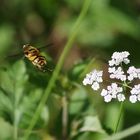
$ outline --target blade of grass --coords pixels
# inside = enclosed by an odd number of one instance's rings
[[[76,36],[78,32],[78,30],[83,19],[87,12],[90,5],[91,0],[85,0],[83,4],[83,7],[77,20],[75,24],[69,37],[68,41],[65,46],[61,56],[60,57],[57,65],[56,66],[52,76],[47,87],[45,91],[45,93],[42,98],[40,102],[32,119],[29,125],[23,138],[23,140],[27,140],[29,138],[31,131],[35,125],[38,119],[44,105],[48,98],[49,94],[50,94],[52,89],[54,85],[58,75],[62,67],[66,57],[69,51],[72,47],[72,45]]]
[[[85,76],[89,71],[89,70],[93,64],[96,59],[96,57],[92,58],[90,62],[89,62],[84,70],[80,75],[79,77],[81,78]]]
[[[117,121],[115,126],[114,133],[116,133],[118,129],[121,119],[121,118],[123,111],[124,102],[121,102],[119,113]]]
[[[140,124],[138,124],[136,125],[131,127],[121,132],[115,134],[104,139],[102,140],[120,140],[129,136],[136,133],[140,132]]]

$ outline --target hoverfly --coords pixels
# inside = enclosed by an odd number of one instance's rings
[[[40,51],[41,48],[42,48],[44,47],[39,48],[37,48],[33,46],[32,46],[29,44],[25,44],[24,46],[23,44],[23,49],[22,56],[23,54],[26,59],[27,57],[27,61],[28,60],[39,70],[43,72],[46,72],[46,70],[52,71],[46,67],[47,63],[47,61],[45,57],[45,56],[42,55]],[[21,54],[20,52],[19,54],[11,55],[8,57],[15,56],[21,55]],[[53,44],[51,44],[46,45],[49,46]]]
[[[39,49],[36,48],[28,44],[24,45],[23,44],[23,49],[24,55],[29,61],[41,71],[44,72],[46,71],[46,67],[47,63],[46,58],[42,55],[41,54],[39,50]]]

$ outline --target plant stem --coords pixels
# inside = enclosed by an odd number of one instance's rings
[[[16,93],[16,83],[13,83],[14,91],[13,97],[14,96],[13,100],[14,98],[13,103],[13,138],[14,140],[18,140],[18,128],[17,115],[17,105],[18,103]],[[12,76],[13,82],[14,80]]]
[[[14,140],[17,140],[18,138],[18,130],[16,118],[16,110],[14,110],[14,130],[13,128],[14,133],[13,134]]]
[[[121,118],[123,109],[124,102],[121,102],[120,109],[117,121],[115,127],[114,133],[116,133],[118,129]]]
[[[65,91],[62,99],[62,107],[63,105],[62,112],[62,138],[63,140],[67,140],[67,131],[68,127],[67,129],[68,121],[68,104],[67,99]]]
[[[140,123],[136,125],[129,128],[125,130],[110,136],[102,140],[120,140],[129,136],[136,133],[140,132]]]
[[[88,74],[89,68],[92,68],[90,67],[94,64],[93,63],[96,59],[96,57],[93,57],[90,62],[89,62],[84,70],[80,75],[79,77],[81,78],[85,76],[86,74],[87,72]]]
[[[61,56],[60,57],[58,62],[56,66],[52,76],[47,87],[43,96],[41,99],[40,103],[39,104],[31,121],[28,128],[27,129],[25,134],[23,138],[23,140],[27,140],[31,132],[31,131],[35,125],[38,119],[43,107],[47,100],[49,95],[50,95],[52,89],[54,85],[60,71],[66,58],[69,51],[72,47],[72,45],[76,36],[78,32],[78,30],[82,21],[88,10],[91,0],[85,0],[83,6],[83,7],[77,20],[75,24],[69,37],[68,41],[65,46]]]

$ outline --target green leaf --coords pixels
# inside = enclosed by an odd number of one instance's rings
[[[1,45],[0,50],[0,55],[3,56],[3,54],[7,51],[9,47],[12,43],[14,35],[14,30],[12,26],[8,25],[4,25],[0,27],[0,47]]]
[[[85,102],[87,98],[87,94],[85,90],[82,86],[78,86],[80,87],[78,88],[73,91],[72,92],[71,100],[70,104],[69,109],[70,114],[76,114],[81,111],[83,107],[86,102]]]
[[[0,140],[4,140],[10,138],[12,136],[13,130],[12,126],[7,122],[3,120],[5,119],[1,118],[0,119]]]
[[[90,131],[93,132],[105,133],[101,126],[100,122],[97,116],[87,116],[84,118],[84,122],[83,125],[80,129],[79,131],[82,132]]]
[[[116,126],[116,122],[118,119],[119,112],[120,106],[119,105],[121,104],[111,104],[107,106],[106,110],[106,114],[105,121],[104,121],[106,125],[107,123],[107,127],[111,128],[113,131]],[[123,111],[122,114],[121,120],[119,124],[119,129],[121,129],[123,125]],[[112,116],[113,113],[113,118]]]

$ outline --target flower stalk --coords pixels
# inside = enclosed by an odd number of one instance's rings
[[[116,133],[118,129],[121,119],[123,111],[124,101],[123,103],[122,101],[120,106],[118,118],[115,126],[114,133]]]
[[[43,107],[45,104],[48,98],[48,96],[49,96],[54,85],[60,71],[66,58],[68,53],[72,47],[72,45],[76,36],[78,32],[78,30],[82,22],[82,21],[86,14],[90,5],[91,0],[85,0],[83,4],[83,7],[77,20],[75,24],[69,37],[68,41],[65,46],[61,56],[60,57],[58,62],[56,66],[52,76],[47,87],[43,96],[41,99],[40,103],[39,104],[31,121],[28,128],[27,129],[25,134],[23,138],[23,140],[27,140],[29,138],[31,131],[35,125],[38,119]]]
[[[67,140],[68,139],[67,136],[67,131],[68,127],[67,129],[68,125],[68,103],[66,93],[64,92],[62,100],[62,138],[63,140]]]

